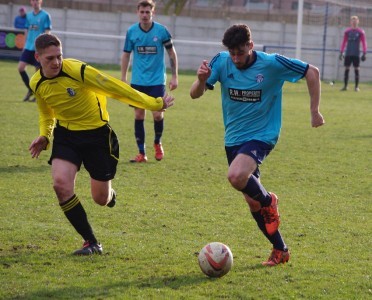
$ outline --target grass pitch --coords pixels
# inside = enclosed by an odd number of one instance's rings
[[[197,101],[189,99],[189,88],[196,75],[181,74],[179,88],[175,91],[176,105],[166,112],[164,137],[165,159],[159,163],[152,157],[153,123],[149,113],[146,122],[149,163],[139,165],[127,163],[136,152],[133,128],[133,109],[114,100],[109,100],[110,122],[119,137],[121,159],[113,185],[118,193],[118,205],[112,209],[96,206],[90,198],[89,177],[83,168],[78,175],[76,191],[82,201],[94,230],[104,247],[104,256],[74,257],[71,252],[82,245],[81,239],[64,217],[53,191],[48,159],[50,152],[44,152],[38,160],[31,160],[27,147],[38,134],[38,116],[35,103],[22,103],[26,91],[18,74],[15,62],[0,61],[1,110],[0,219],[0,299],[366,299],[371,297],[371,231],[372,89],[372,84],[361,84],[361,92],[338,92],[343,84],[323,85],[321,110],[328,124],[316,129],[310,127],[309,99],[305,82],[284,85],[283,126],[280,142],[261,167],[262,181],[267,189],[278,194],[282,220],[281,231],[292,253],[290,263],[273,268],[263,268],[260,263],[270,254],[270,245],[259,231],[241,195],[230,187],[226,179],[227,166],[223,145],[223,130],[218,88]],[[234,255],[234,265],[230,273],[219,279],[210,279],[203,275],[197,263],[197,253],[207,242],[218,241],[228,244]],[[107,71],[120,79],[118,68]]]

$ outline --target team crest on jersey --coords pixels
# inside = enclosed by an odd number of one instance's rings
[[[259,83],[263,82],[264,78],[265,77],[261,74],[257,74],[259,75],[256,75],[256,82]]]
[[[72,97],[76,95],[76,91],[75,93],[74,89],[70,88],[67,88],[67,93]]]
[[[158,41],[158,37],[156,35],[153,39],[154,42],[157,42]]]

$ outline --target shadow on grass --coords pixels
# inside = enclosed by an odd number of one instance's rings
[[[151,277],[134,280],[128,280],[118,281],[114,283],[106,284],[100,284],[88,287],[67,286],[56,289],[52,289],[45,287],[40,287],[40,289],[26,295],[18,295],[10,299],[81,299],[85,298],[102,299],[108,298],[127,299],[145,296],[147,289],[156,290],[159,295],[163,295],[166,289],[178,290],[179,289],[186,286],[193,286],[204,283],[205,281],[216,280],[200,275],[188,274],[190,275],[184,275],[164,277]],[[148,291],[151,296],[153,291]],[[160,291],[164,288],[164,292]]]
[[[166,298],[169,293],[179,292],[180,296],[187,294],[188,289],[197,287],[209,282],[219,284],[220,280],[230,279],[226,278],[209,278],[200,272],[195,273],[172,275],[160,275],[154,274],[145,276],[140,274],[133,276],[138,276],[138,278],[121,278],[121,273],[117,273],[114,280],[110,279],[106,282],[102,282],[102,277],[99,278],[95,284],[89,284],[89,286],[79,287],[78,283],[66,282],[65,278],[61,277],[61,286],[57,288],[40,285],[36,288],[32,288],[32,291],[26,291],[26,294],[17,294],[17,292],[7,299],[83,299],[87,298],[100,299],[115,299],[154,298],[154,293],[158,294],[159,299]],[[23,264],[29,267],[35,265],[35,267],[45,266],[49,268],[54,268],[58,266],[49,258],[43,262],[39,261],[35,262],[33,259],[40,255],[40,248],[35,245],[20,246],[13,246],[9,251],[9,255],[2,255],[6,262],[2,263],[3,269],[11,269],[13,264]],[[234,271],[238,272],[255,271],[267,269],[260,264],[245,266],[241,266]],[[91,257],[83,257],[87,259],[82,261],[84,265],[86,262],[91,263]],[[97,263],[96,268],[98,271],[102,266]],[[78,262],[82,257],[74,257]],[[94,283],[96,274],[91,279]],[[84,277],[86,280],[86,273]]]
[[[9,174],[14,173],[28,173],[41,172],[45,172],[46,170],[50,170],[50,166],[48,165],[38,166],[34,166],[16,165],[12,165],[8,166],[0,166],[0,174],[3,173]]]

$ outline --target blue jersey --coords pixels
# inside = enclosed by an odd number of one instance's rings
[[[255,59],[253,63],[246,69],[237,69],[232,60],[228,52],[224,51],[219,53],[211,60],[210,65],[212,71],[211,75],[207,81],[207,87],[212,90],[214,85],[218,80],[221,85],[222,108],[225,131],[225,146],[232,146],[239,145],[251,140],[258,140],[274,146],[279,138],[281,126],[282,96],[282,88],[285,81],[295,82],[304,77],[309,66],[308,64],[296,59],[292,59],[276,54],[269,54],[262,52],[254,51]]]
[[[40,10],[36,16],[33,11],[27,13],[26,17],[27,21],[26,20],[27,36],[26,43],[24,48],[31,51],[35,51],[35,47],[34,43],[36,39],[39,35],[43,33],[47,30],[51,30],[52,28],[50,15],[45,11],[44,10]]]
[[[164,54],[164,44],[171,42],[171,36],[166,27],[158,23],[153,22],[151,29],[146,32],[141,28],[139,23],[132,25],[127,32],[123,51],[129,53],[134,52],[133,58],[131,84],[141,85],[144,86],[148,85],[152,86],[157,85],[165,85],[166,81],[166,68]]]

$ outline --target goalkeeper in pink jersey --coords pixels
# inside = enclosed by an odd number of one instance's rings
[[[339,59],[344,61],[345,70],[344,77],[344,86],[340,91],[346,91],[348,86],[350,66],[353,64],[355,75],[355,91],[359,91],[359,70],[360,60],[365,61],[366,57],[367,49],[367,44],[364,30],[358,27],[359,22],[359,18],[356,16],[352,16],[350,20],[351,27],[347,28],[344,32],[344,36],[341,44],[340,51]],[[360,44],[362,44],[363,53],[360,59],[360,53]]]

